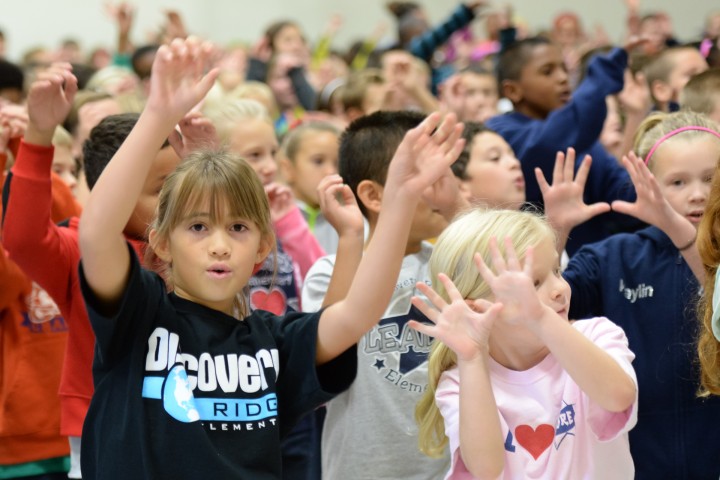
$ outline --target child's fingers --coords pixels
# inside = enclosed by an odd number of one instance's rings
[[[520,263],[516,253],[513,246],[511,237],[505,237],[504,241],[506,252],[506,259],[508,268],[513,271],[520,271],[521,269]]]
[[[576,157],[576,151],[571,147],[567,148],[567,153],[565,157],[564,168],[564,180],[568,181],[572,181],[574,174],[574,169]]]
[[[486,313],[495,303],[489,301],[485,299],[474,299],[473,302],[473,310],[479,313]]]
[[[411,319],[408,323],[409,327],[417,331],[430,337],[435,337],[434,331],[435,329],[433,326],[419,322]]]
[[[552,178],[553,186],[563,181],[563,168],[565,160],[565,154],[561,151],[556,152],[556,158],[553,170]]]
[[[424,316],[434,323],[437,323],[437,319],[439,314],[438,310],[430,307],[425,301],[418,297],[414,296],[411,299],[412,305],[416,307]]]
[[[633,203],[620,200],[616,200],[611,203],[611,209],[616,212],[634,216],[634,208],[635,204]]]
[[[174,129],[173,130],[168,137],[168,141],[175,152],[179,156],[177,157],[183,158],[185,154],[184,149],[184,144],[182,136],[180,132]]]
[[[480,254],[476,253],[473,257],[473,260],[478,271],[483,279],[489,284],[491,284],[495,277],[495,275],[492,271],[486,264],[484,260]]]
[[[443,273],[439,273],[438,277],[440,281],[443,285],[447,293],[449,298],[452,302],[460,300],[460,301],[465,300],[455,285],[449,277]]]
[[[590,218],[594,217],[603,213],[605,213],[611,210],[610,204],[606,202],[598,202],[587,206],[587,211]]]
[[[439,310],[441,310],[447,306],[447,304],[443,298],[431,287],[426,284],[422,282],[417,282],[416,287],[422,294],[426,296],[431,303]]]
[[[348,185],[343,184],[340,188],[341,188],[340,193],[341,191],[342,198],[344,205],[352,205],[357,206],[357,202],[356,198],[351,189]]]
[[[577,184],[584,186],[586,182],[592,163],[592,158],[590,155],[586,155],[583,160],[579,168],[575,177],[575,180]]]
[[[532,278],[532,273],[534,261],[534,247],[529,247],[526,252],[525,255],[523,270],[524,273]],[[514,248],[513,250],[513,255],[515,255]]]
[[[493,266],[495,270],[498,274],[502,273],[507,270],[506,262],[501,253],[498,247],[497,241],[497,237],[492,237],[489,242],[489,248],[491,256]]]
[[[543,173],[541,168],[535,167],[534,171],[537,182],[543,195],[544,196],[547,191],[550,187]]]
[[[319,183],[317,189],[318,193],[322,193],[326,191],[331,185],[335,185],[342,182],[342,178],[338,175],[328,175],[323,177]]]
[[[442,120],[442,121],[433,134],[433,138],[438,145],[442,145],[449,140],[454,131],[457,124],[457,118],[454,113],[448,113]]]
[[[443,149],[446,154],[452,154],[445,158],[452,158],[452,161],[456,160],[462,150],[462,147],[456,156],[452,152],[457,149],[458,142],[461,138],[463,132],[464,126],[462,123],[456,123],[451,133],[447,139],[443,144]]]

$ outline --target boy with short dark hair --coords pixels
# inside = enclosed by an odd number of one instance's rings
[[[446,226],[455,209],[458,198],[457,183],[448,167],[447,178],[443,179],[441,189],[419,203],[414,215],[401,270],[390,304],[379,324],[364,336],[357,348],[358,364],[357,377],[350,388],[328,403],[322,442],[322,470],[324,479],[357,478],[361,471],[363,478],[432,479],[443,477],[449,466],[449,457],[435,458],[425,457],[418,449],[417,426],[414,419],[414,408],[428,384],[427,361],[431,338],[410,329],[407,324],[409,320],[425,318],[410,303],[411,296],[420,294],[415,285],[417,281],[429,283],[428,262],[433,246],[424,240],[437,236]],[[355,120],[340,139],[339,169],[343,182],[348,185],[358,200],[358,204],[369,225],[371,239],[378,221],[388,167],[391,159],[406,132],[420,123],[426,117],[418,112],[399,111],[377,113]],[[335,255],[323,257],[308,272],[303,289],[303,307],[309,311],[318,310],[322,306],[334,268],[342,269],[339,262],[348,259],[343,251],[337,259]],[[358,231],[358,241],[362,249],[362,231]]]
[[[622,90],[627,62],[627,50],[639,42],[633,41],[624,49],[615,49],[605,56],[596,57],[591,61],[587,75],[575,92],[571,92],[568,75],[560,49],[545,38],[535,37],[515,42],[500,54],[497,72],[501,95],[511,100],[515,111],[489,119],[485,124],[505,138],[520,159],[526,183],[526,201],[542,205],[542,196],[533,170],[539,166],[546,179],[551,177],[556,153],[572,146],[577,152],[576,169],[586,154],[592,155],[593,160],[584,195],[585,203],[609,202],[619,199],[631,201],[635,198],[633,187],[626,171],[615,158],[609,155],[598,141],[607,112],[605,97]],[[583,244],[599,240],[620,229],[635,228],[636,222],[628,217],[611,212],[595,217],[573,229],[567,244],[567,252],[571,255]]]

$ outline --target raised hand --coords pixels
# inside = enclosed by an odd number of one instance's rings
[[[466,101],[465,96],[465,87],[461,74],[454,74],[439,86],[439,98],[442,106],[449,111],[454,112],[460,118],[465,118],[465,112]]]
[[[146,106],[146,110],[160,114],[175,124],[203,99],[212,86],[218,74],[218,69],[213,69],[206,73],[209,62],[213,52],[213,46],[192,36],[185,40],[175,39],[168,45],[164,45],[159,48],[153,63],[150,85],[150,92]]]
[[[329,175],[321,180],[317,188],[321,212],[338,233],[339,237],[346,234],[353,235],[363,235],[364,231],[364,225],[363,216],[358,206],[356,199],[349,186],[344,184],[341,175]]]
[[[186,115],[178,124],[179,130],[174,130],[168,139],[171,145],[180,158],[184,158],[195,150],[206,149],[214,150],[219,148],[220,142],[215,128],[213,124],[208,118],[203,116],[200,112],[195,111]]]
[[[27,97],[28,127],[29,142],[40,144],[49,144],[56,127],[62,123],[70,112],[78,87],[76,78],[72,73],[70,63],[54,63],[50,68],[38,74],[38,78],[32,83]]]
[[[649,86],[645,76],[641,71],[634,74],[628,69],[625,70],[623,90],[618,95],[618,99],[625,113],[646,116],[652,105],[652,99]]]
[[[391,201],[391,197],[403,192],[415,199],[419,197],[426,188],[430,187],[443,189],[444,181],[438,186],[437,181],[448,177],[450,166],[458,157],[464,146],[464,140],[460,138],[463,126],[452,113],[445,116],[441,124],[441,115],[437,112],[430,115],[417,127],[407,132],[399,146],[389,166],[384,197]]]
[[[628,172],[635,187],[637,197],[635,202],[630,202],[618,200],[612,202],[612,210],[629,215],[642,221],[655,226],[664,231],[674,218],[681,215],[676,212],[665,198],[656,179],[642,160],[632,151],[622,158],[622,162]]]
[[[456,353],[459,360],[471,360],[480,354],[487,354],[489,349],[489,338],[494,323],[503,306],[498,303],[492,303],[485,300],[465,300],[449,277],[442,273],[437,276],[448,295],[450,303],[446,302],[441,296],[430,287],[421,282],[416,285],[419,291],[425,295],[435,308],[431,307],[418,297],[413,297],[412,302],[434,325],[430,325],[411,320],[409,326],[418,331],[441,341]]]
[[[553,174],[552,185],[548,184],[541,169],[535,167],[535,175],[541,191],[545,207],[545,212],[549,222],[561,235],[567,235],[571,229],[597,215],[610,211],[610,205],[602,201],[588,206],[583,199],[584,190],[592,160],[587,154],[575,175],[574,170],[576,155],[574,148],[568,148],[567,153],[557,152]]]
[[[272,222],[277,222],[286,215],[294,208],[297,208],[294,202],[294,196],[291,189],[287,186],[274,182],[263,186],[268,197]]]
[[[504,305],[499,315],[507,324],[521,325],[532,328],[542,316],[545,308],[539,298],[534,285],[533,274],[534,253],[532,247],[528,248],[524,260],[524,265],[521,265],[510,239],[505,239],[505,259],[499,250],[496,238],[491,238],[489,244],[493,267],[495,272],[486,265],[480,254],[476,254],[474,258],[477,269],[494,294],[494,301]]]
[[[29,122],[27,108],[26,106],[13,104],[8,103],[0,106],[0,126],[2,130],[0,141],[0,150],[6,147],[7,143],[10,139],[23,136],[25,133]]]

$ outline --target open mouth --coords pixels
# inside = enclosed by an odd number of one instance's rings
[[[207,270],[207,274],[214,278],[223,278],[227,277],[231,275],[231,270],[223,266],[213,266]]]
[[[691,222],[695,223],[699,223],[702,219],[703,213],[702,211],[698,212],[692,212],[686,215],[686,216]]]

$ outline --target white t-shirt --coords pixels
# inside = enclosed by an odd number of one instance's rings
[[[404,257],[400,273],[389,305],[380,322],[358,342],[357,353],[358,360],[357,375],[350,388],[328,403],[322,441],[322,477],[329,480],[436,480],[442,478],[449,467],[449,454],[440,459],[427,457],[418,450],[418,427],[414,418],[414,409],[428,385],[427,357],[431,344],[431,338],[408,327],[409,319],[422,320],[420,312],[411,307],[410,297],[421,294],[414,285],[419,281],[429,283],[428,262],[433,247],[429,243],[423,243],[421,251]],[[332,255],[318,260],[308,273],[303,287],[302,300],[303,308],[309,311],[318,310],[326,293],[336,256]]]
[[[505,470],[499,478],[506,479],[522,478],[583,480],[587,479],[612,480],[630,479],[634,478],[634,466],[630,453],[627,433],[637,422],[637,396],[632,406],[622,413],[609,412],[590,400],[561,366],[553,355],[550,354],[537,365],[525,371],[512,371],[490,359],[490,376],[505,441]],[[452,466],[446,480],[468,480],[474,478],[467,470],[461,458],[459,446],[459,374],[457,367],[442,373],[435,399],[443,417],[452,455]],[[637,385],[635,373],[631,363],[634,358],[623,330],[605,317],[575,321],[572,326],[613,357]]]

